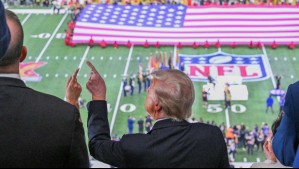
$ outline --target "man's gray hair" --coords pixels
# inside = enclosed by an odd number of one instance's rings
[[[195,95],[194,86],[192,80],[184,73],[178,70],[166,70],[162,71],[157,71],[152,74],[153,78],[152,82],[154,82],[152,86],[160,105],[161,105],[163,111],[166,115],[179,121],[185,120],[191,117],[192,113],[192,107],[195,100]]]

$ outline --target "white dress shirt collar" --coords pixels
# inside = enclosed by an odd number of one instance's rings
[[[0,79],[1,77],[8,78],[21,79],[20,75],[18,74],[0,74]]]

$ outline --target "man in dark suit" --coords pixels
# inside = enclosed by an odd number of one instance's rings
[[[93,100],[88,106],[89,114],[88,122],[89,138],[89,147],[91,155],[98,160],[117,167],[168,168],[228,168],[229,164],[228,160],[227,149],[223,136],[219,128],[199,123],[191,124],[184,120],[191,116],[192,108],[195,96],[193,84],[189,77],[180,71],[174,70],[159,71],[153,74],[153,79],[146,101],[146,110],[157,122],[148,134],[143,134],[125,135],[120,142],[111,141],[108,119],[106,96],[106,86],[104,81],[92,64],[88,62],[92,71],[90,79],[87,85],[87,89],[91,92]]]
[[[298,115],[299,110],[299,106],[298,102],[299,98],[299,82],[296,83],[291,85],[290,84],[287,94],[285,98],[285,104],[283,110],[284,112],[281,123],[278,128],[273,140],[273,149],[275,154],[277,158],[281,163],[282,164],[286,166],[297,168],[299,167],[299,113]]]
[[[2,45],[0,52],[0,118],[2,119],[0,125],[0,166],[4,168],[50,168],[89,167],[89,162],[83,127],[78,109],[74,106],[50,95],[43,94],[26,87],[25,83],[20,79],[19,70],[19,63],[23,61],[26,57],[27,52],[25,47],[23,47],[23,40],[24,36],[22,27],[16,15],[10,11],[6,11],[7,24],[11,33],[12,31],[10,43],[5,40],[10,46],[2,53]],[[76,92],[71,92],[75,87],[68,85],[67,91],[67,97],[70,102],[77,104],[75,99],[80,91],[79,86],[75,85]],[[4,16],[4,8],[0,0],[0,30],[6,27]],[[4,43],[2,37],[8,34],[3,34],[4,31],[0,31],[0,41]],[[68,84],[74,84],[76,73]]]

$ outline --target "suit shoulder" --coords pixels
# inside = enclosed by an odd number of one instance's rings
[[[220,129],[216,126],[206,124],[202,123],[195,123],[191,124],[192,126],[193,127],[200,128],[201,129],[205,129],[211,131],[220,131]]]
[[[289,88],[294,89],[299,89],[299,81],[295,83],[290,85]]]
[[[39,105],[43,105],[45,107],[51,107],[53,109],[61,110],[71,112],[75,112],[75,110],[76,110],[74,106],[59,98],[55,96],[51,95],[36,91],[32,89],[30,89],[31,91],[32,97],[34,97],[35,102]]]

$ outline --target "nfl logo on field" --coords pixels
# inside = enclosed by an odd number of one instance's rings
[[[187,73],[193,81],[197,81],[206,82],[209,75],[218,76],[238,76],[242,77],[244,82],[249,82],[266,80],[270,77],[267,69],[266,68],[265,60],[263,55],[236,55],[224,53],[220,52],[221,53],[216,53],[208,55],[188,55],[180,54],[180,65],[182,65]]]

